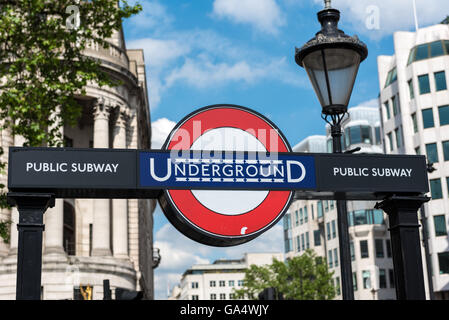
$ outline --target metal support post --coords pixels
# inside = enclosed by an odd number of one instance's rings
[[[17,206],[19,214],[19,223],[17,224],[18,232],[18,256],[17,267],[16,300],[41,300],[41,282],[42,260],[42,237],[44,229],[43,216],[47,208],[55,206],[55,199],[53,194],[23,193],[7,193],[8,204],[12,206]]]
[[[418,211],[423,204],[431,199],[423,196],[398,196],[394,195],[377,204],[375,208],[384,210],[389,215],[389,222],[396,288],[397,300],[426,300],[425,291],[421,250],[418,217]]]

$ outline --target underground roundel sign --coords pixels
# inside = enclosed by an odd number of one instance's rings
[[[171,161],[182,162],[182,166],[176,166],[177,170],[188,171],[190,182],[205,181],[227,183],[235,185],[235,189],[227,190],[201,189],[165,189],[158,200],[168,220],[182,233],[195,241],[212,246],[232,246],[247,242],[255,238],[276,224],[288,208],[293,197],[293,191],[245,190],[245,183],[263,182],[263,177],[269,174],[263,171],[267,163],[275,164],[276,160],[265,160],[263,167],[257,160],[215,159],[191,159],[185,160],[175,159]],[[263,153],[292,152],[289,144],[278,128],[270,121],[258,113],[245,107],[230,105],[214,105],[197,110],[180,121],[169,135],[162,149],[174,151],[180,150],[189,151],[211,150],[218,151],[251,151]],[[274,168],[272,174],[276,173]]]

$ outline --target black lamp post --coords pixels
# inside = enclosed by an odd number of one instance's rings
[[[333,140],[333,153],[342,153],[342,145],[341,140],[342,134],[341,123],[346,113],[360,63],[368,57],[368,50],[365,44],[359,40],[357,36],[350,37],[337,27],[341,14],[338,10],[331,8],[331,0],[325,0],[325,9],[318,13],[318,19],[322,26],[320,31],[300,49],[296,48],[295,60],[298,65],[305,68],[311,81],[322,107],[322,117],[331,127],[331,133]],[[341,269],[342,288],[343,300],[354,300],[352,274],[346,201],[342,200],[337,200],[338,227],[339,237]],[[344,199],[344,194],[334,194],[337,199]]]

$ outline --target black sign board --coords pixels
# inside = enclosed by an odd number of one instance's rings
[[[280,153],[276,154],[237,152],[186,151],[178,154],[169,151],[153,150],[85,149],[63,148],[26,148],[10,147],[8,186],[10,191],[23,192],[27,191],[52,192],[57,197],[92,198],[156,198],[165,189],[256,190],[296,190],[296,198],[310,198],[333,199],[342,192],[345,199],[368,200],[383,199],[385,194],[398,193],[417,194],[429,192],[425,156],[390,155],[305,154],[301,153]]]

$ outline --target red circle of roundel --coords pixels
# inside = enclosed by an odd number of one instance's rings
[[[289,206],[293,193],[292,191],[269,191],[265,199],[256,207],[245,213],[237,215],[225,215],[212,211],[195,198],[191,190],[165,190],[165,196],[181,217],[185,219],[188,224],[202,232],[201,242],[209,244],[217,244],[213,241],[208,243],[207,237],[223,239],[241,239],[248,238],[247,242],[265,231],[280,219]],[[204,108],[195,112],[180,122],[170,135],[163,148],[167,150],[189,150],[195,141],[207,131],[225,127],[241,129],[255,136],[264,146],[268,152],[290,152],[291,148],[286,140],[275,126],[261,115],[249,109],[238,106],[228,105],[218,105]],[[188,132],[191,139],[180,139],[182,132]],[[242,235],[242,225],[246,228]],[[224,242],[219,245],[226,245]]]

